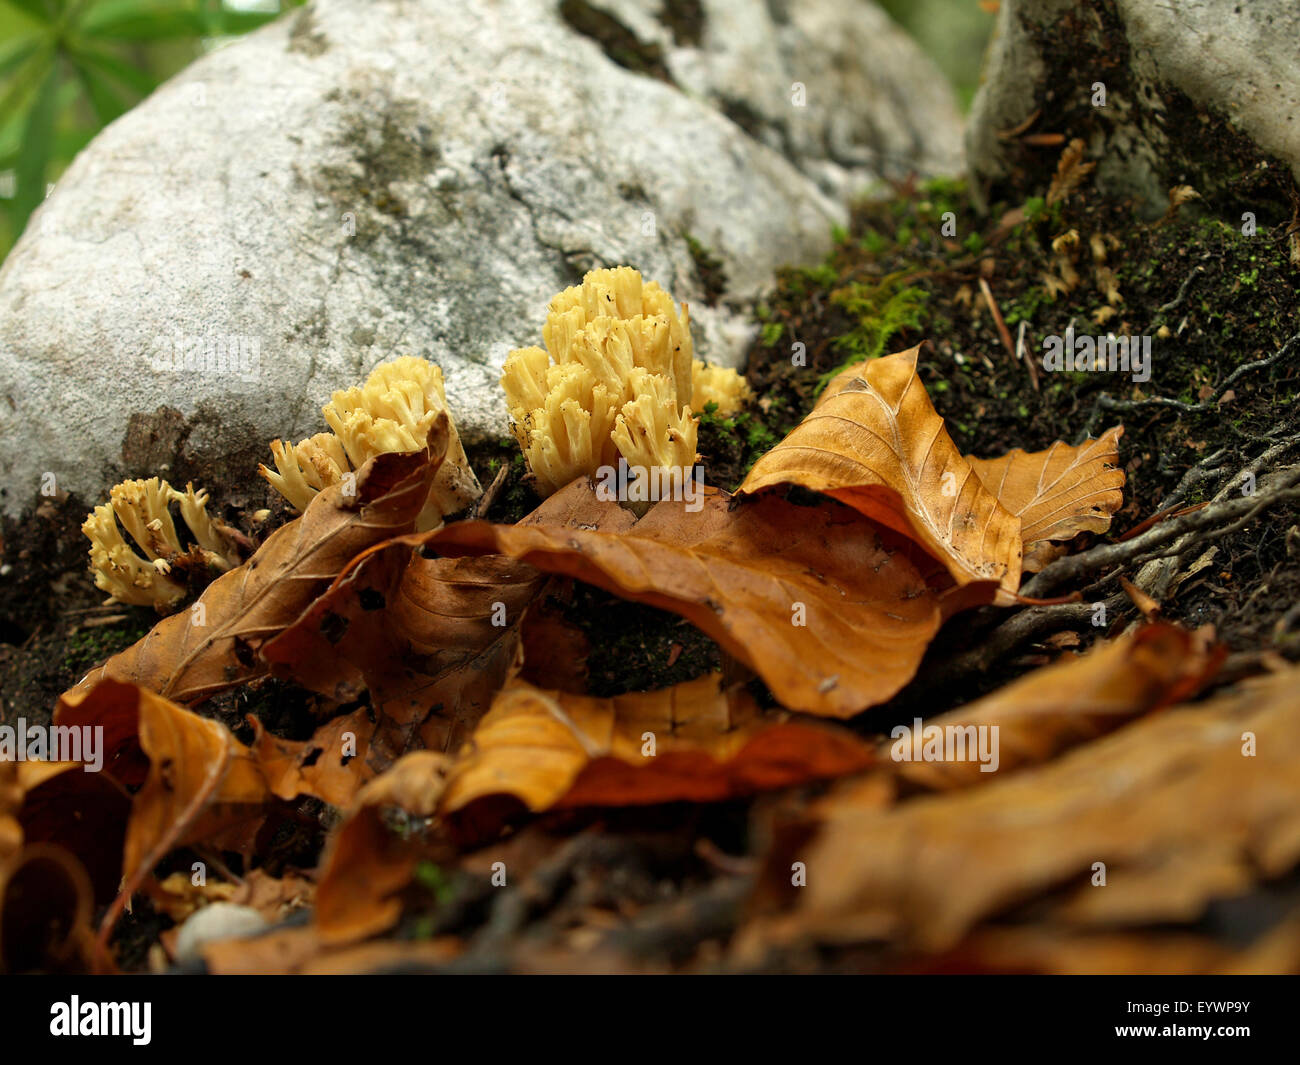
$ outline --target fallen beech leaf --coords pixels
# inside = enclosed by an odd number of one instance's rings
[[[305,741],[287,740],[267,732],[256,719],[249,717],[256,734],[250,749],[265,774],[270,792],[279,798],[289,800],[300,794],[309,794],[337,807],[346,807],[368,778],[369,738],[374,733],[375,723],[369,707],[364,707],[325,722]]]
[[[53,762],[37,760],[9,761],[0,759],[0,865],[21,848],[24,837],[23,827],[18,819],[27,795],[46,782],[70,770],[83,768],[79,762]]]
[[[578,692],[586,691],[588,683],[588,659],[592,648],[581,627],[566,617],[564,611],[543,591],[524,617],[521,630],[523,661],[520,679],[539,687]],[[561,578],[553,578],[554,582],[564,584],[571,589],[573,584]]]
[[[94,896],[92,885],[83,865],[62,847],[44,843],[28,844],[0,866],[0,973],[82,968],[89,953]]]
[[[38,794],[59,789],[64,781],[71,781],[76,797],[85,797],[75,786],[86,783],[80,762],[49,762],[39,761],[0,761],[0,973],[79,967],[91,938],[90,923],[95,896],[94,887],[82,863],[63,847],[32,838],[30,804],[39,804]]]
[[[1059,441],[1043,452],[1028,453],[1018,448],[996,459],[968,459],[983,485],[996,496],[1004,508],[1020,518],[1025,572],[1037,572],[1050,557],[1050,552],[1041,558],[1034,548],[1048,541],[1068,540],[1082,532],[1103,533],[1109,528],[1112,516],[1123,504],[1124,470],[1119,466],[1118,445],[1124,427],[1118,425],[1074,448]]]
[[[104,771],[133,793],[122,866],[126,897],[169,851],[188,841],[199,839],[220,827],[252,816],[270,796],[267,780],[251,751],[238,742],[221,723],[201,717],[146,689],[107,678],[93,687],[64,694],[53,716],[57,725],[103,727]]]
[[[160,621],[145,637],[89,674],[72,691],[85,691],[105,677],[138,684],[180,702],[197,702],[221,690],[265,674],[268,668],[256,652],[266,640],[292,623],[353,557],[368,547],[412,529],[447,447],[447,418],[441,415],[430,432],[427,452],[380,455],[368,462],[352,484],[344,482],[321,491],[301,516],[274,532],[248,561],[215,580],[192,607]]]
[[[91,878],[96,903],[109,902],[116,896],[120,884],[123,846],[130,808],[130,797],[107,773],[85,772],[81,762],[18,762],[18,781],[22,789],[21,809],[14,814],[23,843],[54,843],[76,856]],[[6,819],[0,815],[0,834],[4,833]]]
[[[1210,938],[1183,932],[1074,933],[1059,928],[1025,927],[979,929],[952,951],[937,959],[933,969],[942,972],[1077,975],[1151,975],[1186,975],[1224,972],[1250,960],[1252,952],[1238,952]],[[1289,970],[1277,967],[1257,970],[1264,974]]]
[[[402,906],[398,893],[409,884],[421,851],[390,831],[381,814],[383,806],[395,806],[422,818],[434,814],[451,759],[439,752],[419,751],[406,755],[385,773],[373,779],[357,796],[354,810],[332,837],[322,862],[323,873],[316,895],[315,924],[321,943],[332,944],[352,942],[390,927],[400,917]]]
[[[494,525],[483,522],[460,522],[429,536],[429,546],[444,554],[498,553],[522,560],[542,571],[567,575],[629,599],[680,614],[758,673],[784,707],[843,718],[889,698],[911,679],[940,621],[935,601],[905,557],[884,547],[871,523],[829,501],[804,508],[769,495],[737,506],[730,494],[706,487],[697,513],[681,501],[661,501],[633,525],[616,502],[597,502],[592,482],[578,479],[547,501],[543,508],[579,509],[591,519],[581,528],[548,524]]]
[[[782,442],[757,460],[738,492],[745,495],[782,484],[796,484],[836,498],[902,535],[910,537],[944,563],[959,587],[973,584],[989,589],[985,598],[1004,604],[1013,602],[1021,572],[1020,522],[984,485],[948,435],[915,371],[919,348],[857,364],[834,378],[812,411]]]
[[[741,686],[723,690],[721,675],[715,674],[656,691],[601,698],[542,690],[518,682],[502,692],[449,773],[439,810],[446,816],[490,796],[510,795],[534,813],[555,808],[634,805],[679,801],[705,802],[857,771],[875,760],[868,746],[850,734],[816,723],[765,714]]]
[[[414,549],[425,537],[413,534],[380,544],[356,558],[297,621],[265,645],[262,656],[278,674],[340,702],[355,700],[369,689],[371,707],[352,715],[345,727],[327,723],[308,744],[297,748],[304,779],[317,779],[329,768],[346,769],[352,789],[384,770],[409,749],[453,750],[470,734],[516,661],[522,616],[546,578],[528,565],[502,557],[426,559]],[[353,734],[352,758],[347,760],[339,738],[345,731]]]
[[[1224,649],[1210,649],[1198,635],[1168,623],[1158,622],[1078,656],[1066,656],[966,706],[925,721],[919,743],[929,736],[960,735],[970,756],[954,761],[904,760],[914,752],[910,735],[882,743],[882,760],[894,759],[898,775],[912,784],[935,790],[946,790],[989,781],[1016,769],[1048,761],[1061,751],[1115,729],[1142,713],[1195,696],[1217,671]],[[997,729],[997,767],[985,773],[975,755],[977,737]]]
[[[1152,930],[1116,932],[1094,929],[1067,929],[1054,926],[979,929],[940,962],[944,970],[1074,975],[1159,974],[1186,975],[1196,974],[1267,975],[1296,972],[1300,967],[1300,917],[1294,911],[1242,945],[1232,941],[1239,938],[1212,927],[1203,935],[1185,931]]]
[[[1259,882],[1285,875],[1300,859],[1300,667],[1247,683],[1204,704],[1181,707],[1144,719],[1048,764],[979,787],[907,801],[888,809],[854,803],[851,794],[822,803],[823,825],[814,843],[798,848],[808,871],[807,886],[798,891],[794,918],[806,936],[833,941],[885,937],[929,951],[949,949],[982,919],[1063,888],[1075,888],[1052,912],[1075,925],[1195,922],[1211,899],[1239,895]],[[770,867],[788,880],[790,867],[779,845]],[[1107,887],[1100,891],[1091,884],[1097,862],[1105,862]]]

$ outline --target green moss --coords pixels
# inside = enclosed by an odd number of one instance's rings
[[[881,355],[890,341],[904,329],[915,329],[921,324],[927,293],[917,287],[905,286],[900,278],[890,277],[877,283],[853,282],[830,293],[832,303],[844,309],[856,323],[852,328],[834,341],[833,346],[845,355],[844,361],[823,376],[823,383],[846,366]]]
[[[698,446],[705,468],[706,482],[731,490],[737,487],[759,456],[776,445],[788,428],[782,424],[787,409],[785,404],[772,404],[765,415],[760,410],[745,410],[729,416],[719,416],[716,403],[708,403],[699,415]]]
[[[148,632],[148,624],[138,618],[132,619],[116,626],[107,626],[79,630],[69,635],[65,644],[65,666],[74,671],[86,671],[134,643]],[[146,615],[147,620],[154,620]]]

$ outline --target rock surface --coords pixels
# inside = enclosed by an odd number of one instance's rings
[[[318,0],[205,57],[100,134],[67,171],[0,272],[0,438],[7,474],[0,486],[4,513],[16,514],[38,500],[42,481],[94,500],[119,477],[211,470],[219,481],[250,479],[271,437],[298,438],[323,428],[318,408],[334,389],[359,383],[375,364],[399,354],[422,354],[444,367],[449,401],[467,440],[504,431],[507,421],[497,377],[507,349],[538,340],[548,298],[595,266],[631,264],[690,303],[698,352],[714,361],[736,363],[748,339],[743,310],[783,263],[808,261],[823,253],[848,197],[881,176],[954,171],[960,164],[960,125],[946,84],[923,56],[873,5],[833,0],[437,0]]]
[[[1114,194],[1132,196],[1153,216],[1164,211],[1171,186],[1188,183],[1219,207],[1257,213],[1284,209],[1287,185],[1300,178],[1300,5],[1291,0],[1096,0],[1003,0],[981,87],[973,105],[966,139],[968,166],[985,183],[1020,177],[1053,166],[1059,152],[1026,145],[1022,135],[1055,132],[1085,139],[1099,185]],[[1097,86],[1104,86],[1104,106],[1098,106]]]

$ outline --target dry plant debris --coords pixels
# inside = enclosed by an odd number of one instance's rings
[[[1217,537],[1299,491],[1300,470],[1271,470],[1256,496],[1158,516],[1132,539],[1095,545],[1125,502],[1120,425],[1082,442],[977,459],[962,454],[918,376],[925,345],[852,364],[836,375],[808,414],[759,458],[735,494],[712,486],[640,507],[597,491],[593,463],[693,467],[700,394],[725,415],[753,404],[746,387],[693,361],[688,318],[660,288],[627,269],[597,272],[553,302],[542,348],[513,352],[503,381],[542,504],[516,521],[488,520],[500,483],[470,512],[480,492],[443,401],[440,375],[419,360],[399,360],[325,407],[332,433],[274,448],[278,472],[262,471],[302,512],[244,553],[202,514],[203,495],[155,481],[118,489],[92,522],[127,595],[176,609],[135,644],[96,667],[58,701],[54,724],[104,743],[66,761],[0,763],[0,966],[110,971],[123,965],[119,927],[143,909],[179,923],[215,903],[248,905],[276,925],[263,937],[206,944],[200,953],[211,972],[548,967],[590,954],[611,966],[768,968],[828,947],[873,945],[879,968],[923,969],[951,963],[1077,971],[1131,961],[1141,949],[1187,970],[1294,964],[1297,934],[1281,927],[1243,953],[1142,931],[1195,921],[1214,903],[1292,874],[1300,860],[1298,671],[1274,660],[1241,665],[1227,686],[1215,633],[1158,620],[1161,600]],[[587,690],[581,661],[601,635],[574,625],[580,587],[677,616],[683,638],[715,641],[723,669],[612,696]],[[966,683],[1028,639],[1048,636],[1024,676],[937,714],[904,711],[939,683]],[[162,583],[185,551],[165,507],[177,499],[203,562],[221,573],[186,607],[187,585]],[[292,722],[213,708],[278,685],[300,696]],[[1092,615],[1109,636],[1081,655],[1058,623]],[[1071,145],[1052,190],[1065,201],[1089,171]],[[1106,618],[1126,589],[1149,618],[1126,629]],[[953,616],[970,608],[972,647],[942,646]],[[172,928],[150,943],[154,968],[167,966],[180,938]],[[148,557],[122,555],[118,520]]]

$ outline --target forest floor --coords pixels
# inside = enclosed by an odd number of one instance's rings
[[[1104,536],[1081,535],[1074,549],[1120,540],[1155,515],[1241,490],[1296,457],[1300,435],[1300,280],[1286,219],[1262,222],[1252,235],[1192,199],[1155,221],[1139,221],[1131,205],[1099,199],[1082,176],[1071,189],[1052,187],[979,214],[960,182],[907,183],[864,202],[818,267],[784,270],[763,307],[746,372],[758,400],[738,416],[703,415],[699,443],[707,482],[728,489],[813,406],[819,386],[840,366],[928,341],[919,361],[920,376],[962,454],[984,456],[1081,440],[1120,423],[1125,504]],[[772,798],[672,805],[643,810],[569,812],[535,819],[512,843],[526,869],[511,909],[467,869],[428,872],[403,914],[399,939],[454,937],[473,946],[454,963],[467,968],[583,968],[582,955],[561,932],[598,910],[605,914],[602,965],[615,956],[629,969],[727,967],[726,946],[740,920]],[[0,722],[47,720],[59,695],[96,664],[142,637],[156,619],[144,609],[105,606],[86,573],[83,521],[89,501],[66,497],[47,500],[24,524],[6,524],[0,601]],[[1198,565],[1159,606],[1162,617],[1192,628],[1210,624],[1230,655],[1223,682],[1258,670],[1263,660],[1300,661],[1300,505],[1275,505],[1197,552]],[[925,681],[850,724],[864,735],[948,709],[1128,625],[1139,612],[1107,574],[1097,573],[1093,594],[1111,607],[1104,627],[1075,611],[990,638],[1010,615],[1002,608],[984,607],[955,619],[932,645],[919,674]],[[550,605],[583,631],[588,691],[597,696],[648,690],[733,666],[714,643],[681,618],[582,585]],[[1110,372],[1046,372],[1041,341],[1071,328],[1077,333],[1152,336],[1150,381]],[[312,733],[312,696],[284,682],[270,679],[199,707],[237,730],[250,712],[276,735],[302,740]],[[311,800],[286,819],[264,860],[271,875],[313,868],[330,818]],[[504,463],[511,471],[487,518],[513,522],[536,506],[516,446],[505,442],[469,449],[480,480],[489,484]],[[816,969],[927,968],[938,962],[831,951],[762,961],[757,966]],[[118,927],[118,964],[140,969],[167,919],[142,902]],[[207,485],[226,522],[260,538],[289,516],[283,506],[259,524],[252,515],[271,498],[223,496],[223,485]]]

